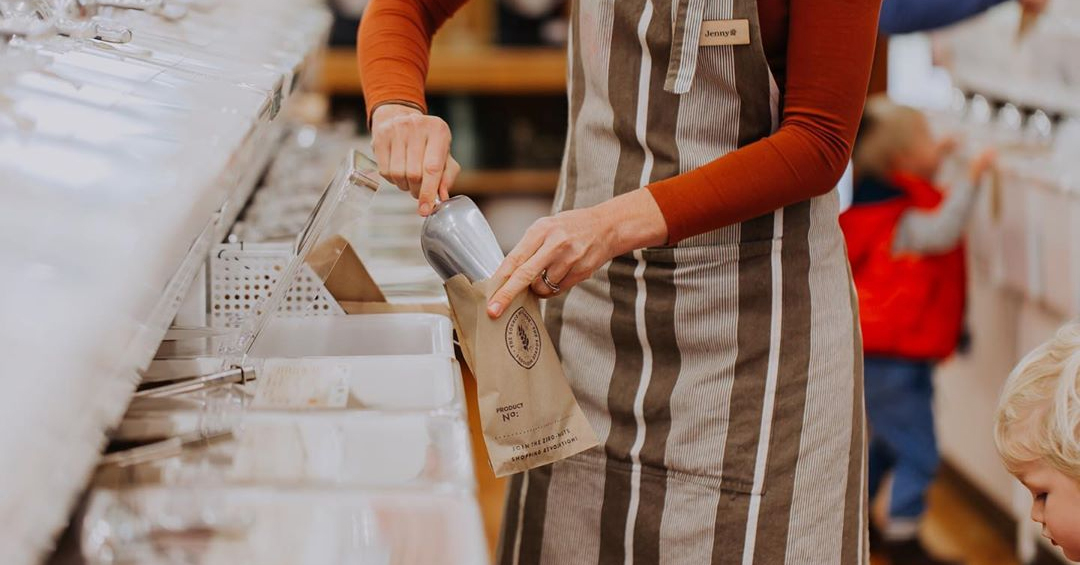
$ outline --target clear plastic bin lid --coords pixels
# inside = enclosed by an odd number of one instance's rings
[[[323,281],[347,249],[341,243],[347,240],[346,235],[356,230],[356,226],[366,221],[371,203],[379,186],[378,168],[373,160],[357,150],[352,150],[347,156],[312,212],[304,228],[296,237],[293,256],[276,283],[254,307],[254,314],[246,317],[232,339],[226,340],[221,351],[226,367],[243,364],[256,339],[279,308],[295,279],[305,265]],[[303,298],[302,303],[314,303],[321,285],[313,285],[304,289],[312,295]]]

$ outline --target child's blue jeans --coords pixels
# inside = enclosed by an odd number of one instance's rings
[[[932,404],[933,400],[932,363],[928,362],[866,356],[865,361],[865,385],[868,417],[870,425],[869,466],[869,494],[872,500],[878,492],[884,477],[891,470],[894,474],[889,513],[890,518],[899,521],[918,520],[926,510],[926,494],[937,470],[940,460],[936,440]]]

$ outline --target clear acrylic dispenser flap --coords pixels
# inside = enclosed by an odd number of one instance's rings
[[[254,308],[254,312],[244,320],[234,338],[227,339],[223,349],[224,367],[243,365],[254,342],[276,313],[305,264],[318,276],[319,281],[325,280],[336,261],[347,249],[348,235],[359,231],[357,226],[367,221],[370,205],[379,186],[378,168],[373,160],[357,150],[353,150],[345,159],[310,216],[305,228],[297,235],[294,255],[274,286]],[[301,298],[301,304],[312,304],[320,291],[320,283],[303,287],[303,292],[312,294]]]

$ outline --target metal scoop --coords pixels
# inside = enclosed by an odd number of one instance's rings
[[[459,195],[437,204],[434,210],[424,221],[421,236],[421,246],[427,260],[435,271],[445,280],[462,273],[472,282],[487,280],[493,276],[505,257],[488,223],[479,209],[469,197]]]

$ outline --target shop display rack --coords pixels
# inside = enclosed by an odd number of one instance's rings
[[[324,5],[316,0],[140,0],[134,1],[0,0],[0,193],[0,259],[6,264],[0,287],[0,353],[7,390],[1,401],[4,487],[0,491],[0,559],[6,564],[34,563],[46,559],[98,463],[111,431],[117,428],[135,390],[186,297],[197,284],[212,249],[225,237],[280,144],[293,97],[313,82],[331,19]]]

